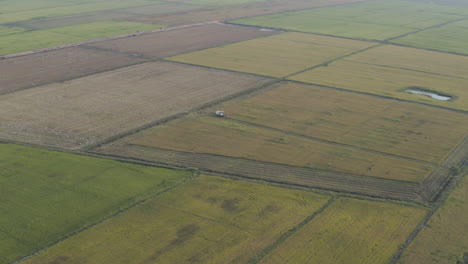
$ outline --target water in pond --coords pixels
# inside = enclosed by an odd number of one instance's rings
[[[425,91],[416,89],[410,89],[406,90],[406,92],[414,94],[419,94],[428,96],[434,99],[443,101],[447,101],[452,99],[452,97],[444,95],[438,94],[434,92]]]

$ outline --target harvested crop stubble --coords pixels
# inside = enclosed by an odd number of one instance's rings
[[[262,85],[270,81],[266,78],[164,62],[154,62],[129,67],[76,79],[62,83],[51,84],[4,95],[0,99],[0,138],[72,149],[76,149],[172,115],[190,110],[206,103],[235,93]]]
[[[388,46],[382,46],[362,52],[332,63],[325,67],[321,67],[290,77],[290,79],[304,82],[329,86],[390,97],[468,111],[468,93],[466,88],[468,84],[468,75],[466,69],[468,65],[468,57],[404,47]],[[433,99],[424,95],[411,94],[404,91],[410,87],[419,87],[423,89],[437,92],[446,95],[452,96],[453,100],[443,101]]]
[[[283,83],[266,92],[239,102],[225,103],[223,109],[229,114],[229,118],[248,122],[340,143],[426,161],[440,163],[451,150],[467,135],[468,117],[464,114],[420,105],[377,98],[371,96],[348,93],[313,86],[290,83]]]
[[[373,43],[322,36],[299,33],[284,33],[276,35],[233,44],[181,55],[169,58],[169,60],[237,71],[276,77],[283,77],[333,59],[375,45]]]
[[[427,212],[423,209],[394,204],[344,198],[340,198],[335,201],[321,213],[300,229],[266,256],[260,263],[321,263],[325,264],[344,263],[364,263],[383,264],[389,263],[401,244],[422,219]]]
[[[264,36],[267,36],[278,33],[274,31],[261,31],[256,28],[251,28],[231,25],[219,24],[210,24],[208,25],[200,26],[168,31],[122,39],[106,41],[89,45],[93,47],[97,47],[101,49],[108,49],[114,51],[131,53],[136,54],[141,54],[150,57],[164,57],[226,44]]]
[[[79,76],[136,63],[145,61],[143,59],[128,55],[110,52],[87,49],[79,47],[70,48],[7,59],[0,60],[0,94],[11,92],[25,88],[37,86],[42,84],[60,81]]]
[[[268,16],[259,16],[242,19],[234,21],[236,23],[270,27],[282,28],[306,32],[348,37],[358,39],[383,40],[409,33],[432,26],[462,18],[468,13],[468,9],[396,0],[389,0],[385,1],[370,1],[349,5],[345,5],[315,9],[286,13],[281,13]]]
[[[295,166],[315,168],[399,180],[421,182],[433,170],[434,166],[387,156],[315,141],[270,130],[246,125],[231,121],[208,117],[200,117],[196,118],[188,118],[173,123],[165,127],[158,127],[145,131],[141,136],[130,142],[137,145],[197,153],[207,153],[290,165]]]
[[[312,193],[214,177],[202,176],[201,177],[146,202],[56,245],[49,249],[22,262],[22,264],[42,264],[64,261],[69,264],[79,263],[83,264],[108,263],[118,264],[129,263],[244,263],[262,249],[274,241],[282,234],[295,226],[326,203],[329,197]]]
[[[149,167],[89,157],[8,144],[0,144],[0,264],[9,263],[43,248],[64,238],[72,233],[97,222],[119,211],[175,185],[192,174],[188,172]]]
[[[403,264],[417,264],[421,263],[430,264],[442,264],[465,263],[468,256],[468,230],[467,226],[468,210],[468,175],[465,175],[463,179],[452,193],[448,197],[444,203],[435,213],[426,225],[420,232],[415,239],[405,251],[398,263]]]

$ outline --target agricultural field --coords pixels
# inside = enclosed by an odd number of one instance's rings
[[[195,10],[203,9],[204,11],[207,7],[199,5],[195,5],[175,3],[161,3],[156,5],[137,7],[132,7],[124,9],[110,10],[64,16],[40,18],[12,23],[9,25],[14,25],[20,27],[37,30],[41,30],[74,25],[85,24],[94,22],[113,21],[123,21],[135,19],[142,16],[158,17],[164,15],[184,13]]]
[[[179,62],[250,73],[275,77],[283,77],[329,61],[337,58],[372,46],[374,43],[321,36],[299,33],[285,33],[237,43],[225,46],[208,49],[168,58],[169,60]]]
[[[390,0],[388,1],[371,1],[349,5],[345,5],[277,14],[266,16],[260,16],[242,19],[233,21],[234,23],[279,28],[305,32],[346,37],[355,39],[384,40],[396,37],[419,30],[462,18],[468,14],[468,9],[438,5],[404,1],[398,0]]]
[[[468,48],[468,4],[463,0],[63,0],[0,0],[0,264],[42,264],[265,263],[425,264],[429,263],[468,264],[467,190],[468,182]],[[226,112],[220,118],[218,109]]]
[[[0,24],[4,24],[22,21],[69,15],[80,14],[108,10],[121,9],[140,6],[146,6],[158,4],[162,2],[151,0],[134,0],[130,1],[114,0],[86,1],[84,4],[81,0],[63,1],[53,0],[49,1],[25,0],[9,0],[5,1],[2,1],[2,5],[0,8]],[[40,2],[36,4],[33,2]]]
[[[448,52],[460,53],[463,54],[468,55],[468,48],[466,44],[468,41],[468,20],[464,20],[455,23],[451,23],[440,27],[433,28],[393,40],[391,41],[395,43],[436,50]]]
[[[0,94],[3,94],[48,83],[57,82],[77,77],[124,66],[139,63],[144,61],[144,59],[133,56],[106,51],[89,49],[78,47],[73,47],[30,55],[0,60],[0,72],[3,72],[0,76]]]
[[[434,168],[434,165],[384,155],[308,139],[298,136],[290,135],[276,131],[244,124],[229,120],[221,120],[217,118],[202,116],[193,118],[188,117],[163,127],[158,127],[146,131],[140,136],[128,143],[134,145],[186,152],[211,154],[284,164],[301,167],[306,167],[334,171],[406,181],[422,182]]]
[[[34,252],[58,241],[69,235],[106,218],[141,201],[153,196],[181,182],[192,175],[188,172],[143,166],[103,159],[14,145],[8,144],[0,144],[0,222],[0,263],[9,263]]]
[[[274,31],[261,31],[255,28],[242,27],[233,25],[217,24],[210,24],[206,25],[193,27],[137,36],[136,37],[106,41],[87,45],[87,46],[114,51],[121,53],[139,54],[149,58],[172,56],[174,55],[231,43],[274,34],[278,33]]]
[[[19,27],[12,27],[0,26],[0,37],[7,35],[15,34],[20,33],[27,31],[27,29]]]
[[[439,163],[443,161],[448,153],[467,135],[468,120],[464,114],[420,105],[383,99],[365,95],[349,93],[307,85],[286,82],[276,85],[267,91],[243,100],[224,103],[223,108],[228,114],[230,119],[237,120],[329,141],[429,162]]]
[[[339,198],[321,213],[306,224],[263,258],[259,263],[364,263],[383,264],[390,263],[393,256],[415,227],[421,222],[427,211],[423,209],[395,204],[345,198]]]
[[[111,21],[109,22],[98,22],[57,28],[46,30],[40,30],[27,32],[0,37],[0,55],[10,54],[33,50],[77,42],[102,38],[119,35],[124,35],[130,33],[141,31],[146,31],[161,28],[163,26],[155,25],[149,25],[130,22],[123,22]]]
[[[417,264],[421,263],[434,264],[466,263],[468,256],[468,230],[467,226],[468,208],[468,175],[465,175],[463,179],[452,193],[448,197],[442,206],[438,209],[418,235],[410,246],[404,253],[398,263],[403,264]]]
[[[214,6],[186,13],[171,14],[159,16],[145,16],[133,17],[125,20],[143,23],[161,24],[164,25],[173,26],[218,20],[223,21],[247,17],[299,10],[309,8],[346,4],[364,1],[362,0],[316,0],[312,1],[308,0],[290,0],[286,1],[282,0],[269,0],[267,1],[257,1],[244,4],[234,5]],[[189,1],[170,1],[173,2],[181,2],[189,3]],[[217,4],[222,1],[216,1]]]
[[[0,138],[5,139],[70,149],[78,149],[127,131],[138,128],[149,123],[196,108],[214,100],[263,85],[271,81],[267,78],[202,68],[167,62],[151,62],[88,76],[60,83],[54,83],[0,96]]]
[[[54,246],[20,263],[24,264],[67,263],[116,263],[245,263],[258,252],[273,242],[281,235],[300,223],[322,207],[331,197],[312,193],[214,177],[202,176],[112,218]]]
[[[468,57],[404,47],[392,46],[380,46],[331,63],[326,66],[313,69],[290,77],[291,80],[334,87],[344,89],[400,99],[466,111],[468,110],[468,99],[466,87],[468,83],[468,73],[464,70],[468,64]],[[408,89],[414,89],[428,91],[449,97],[448,101],[437,100],[427,96],[405,92]]]

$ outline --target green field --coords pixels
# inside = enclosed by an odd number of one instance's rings
[[[119,264],[130,263],[244,263],[283,234],[298,224],[325,204],[330,197],[307,192],[280,188],[270,186],[215,177],[202,176],[194,180],[131,209],[58,244],[51,248],[21,263],[26,264],[75,263],[88,264],[105,263]]]
[[[107,160],[8,144],[0,144],[0,263],[9,263],[45,247],[61,239],[70,234],[95,223],[113,214],[119,210],[129,207],[137,202],[154,195],[182,181],[192,174],[186,172],[135,165]]]
[[[358,50],[366,48],[374,44],[368,42],[342,39],[299,33],[284,33],[276,35],[237,43],[181,55],[169,58],[169,60],[180,62],[236,71],[244,72],[276,77],[282,77],[325,62],[344,55],[352,53]]]
[[[134,0],[130,1],[118,0],[90,0],[82,1],[78,0],[64,1],[51,0],[47,1],[27,0],[9,0],[5,1],[1,1],[0,14],[0,24],[12,23],[14,22],[52,17],[79,14],[106,10],[119,9],[140,6],[160,4],[160,2],[153,0]]]
[[[384,264],[389,263],[401,244],[405,241],[407,237],[428,211],[422,209],[393,204],[345,198],[339,198],[320,214],[313,219],[270,253],[260,263],[264,264],[291,263],[317,263],[324,264],[347,263],[361,263]]]
[[[418,47],[450,52],[462,53],[463,54],[468,54],[468,20],[448,24],[444,26],[426,30],[397,39],[396,39],[391,42]]]
[[[360,39],[383,40],[449,21],[455,20],[460,18],[464,15],[468,14],[468,9],[459,8],[422,3],[410,2],[395,0],[387,1],[373,1],[342,6],[330,7],[264,16],[243,19],[232,21],[236,23],[261,26],[281,28],[306,32],[340,36]]]
[[[468,175],[465,175],[463,179],[452,193],[448,197],[444,203],[435,213],[410,246],[404,253],[402,257],[398,263],[403,264],[441,264],[466,263],[466,258],[468,258],[468,230],[467,226],[468,212]],[[465,256],[465,262],[462,261]]]
[[[467,95],[468,73],[465,69],[468,65],[468,57],[404,47],[392,46],[380,46],[331,63],[325,67],[316,68],[291,77],[290,79],[303,82],[328,86],[390,97],[461,110],[468,110],[468,99]],[[416,87],[450,96],[452,100],[444,101],[437,100],[424,95],[411,94],[404,91],[412,87]]]
[[[7,35],[7,36],[0,37],[0,55],[3,55],[56,46],[77,42],[96,39],[142,31],[146,31],[163,27],[159,25],[150,25],[128,22],[106,21],[108,22],[100,22],[62,27],[46,30],[31,31],[23,33]]]
[[[27,29],[19,27],[9,27],[1,26],[0,24],[0,37],[7,35],[22,33],[26,31],[27,31]]]

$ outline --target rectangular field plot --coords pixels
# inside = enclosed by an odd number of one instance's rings
[[[448,197],[444,204],[439,208],[409,246],[404,252],[398,264],[417,264],[422,263],[435,264],[465,263],[468,256],[468,229],[466,228],[468,215],[468,175],[465,175],[463,179],[452,193]]]
[[[310,83],[323,85],[401,99],[468,111],[468,74],[465,69],[468,65],[468,57],[395,46],[380,46],[329,64],[327,67],[320,67],[291,77],[290,79]],[[413,89],[426,91],[452,98],[447,101],[438,100],[424,95],[412,94],[405,91],[409,89]]]
[[[468,20],[458,22],[449,24],[443,26],[426,30],[397,39],[393,40],[392,42],[396,43],[425,48],[449,52],[468,54]]]
[[[312,193],[214,177],[203,176],[146,202],[56,245],[51,248],[20,263],[22,264],[77,263],[85,264],[106,263],[118,264],[129,263],[245,263],[258,252],[273,242],[282,234],[297,225],[327,202],[329,197]]]
[[[88,157],[7,144],[0,144],[0,217],[0,263],[10,263],[60,240],[67,236],[99,221],[119,211],[175,185],[191,175],[187,172],[141,166],[102,159]]]
[[[402,243],[423,218],[427,211],[422,209],[393,204],[345,198],[339,198],[327,208],[262,259],[259,263],[319,263],[323,264],[346,263],[362,263],[385,264],[390,262]]]
[[[21,89],[37,86],[42,84],[66,80],[67,79],[124,66],[145,61],[143,59],[128,55],[98,50],[94,50],[78,47],[74,47],[24,56],[1,60],[0,61],[0,94],[11,92]]]
[[[306,8],[310,8],[358,2],[363,0],[316,0],[312,1],[308,0],[290,0],[286,1],[282,0],[267,0],[269,1],[253,2],[237,5],[213,6],[199,10],[195,10],[190,12],[153,16],[153,15],[134,17],[128,19],[128,21],[133,21],[143,23],[161,24],[171,26],[184,25],[209,21],[223,21],[247,17],[283,12],[298,10]],[[172,1],[171,2],[187,3],[191,1]],[[221,1],[211,1],[218,3]],[[195,6],[202,6],[200,5],[192,5]]]
[[[438,163],[442,162],[448,153],[467,135],[468,117],[464,114],[420,105],[377,98],[371,96],[349,93],[313,86],[290,83],[281,83],[270,90],[250,98],[240,101],[228,102],[222,107],[228,114],[229,118],[311,137],[401,156],[424,161]]]
[[[143,132],[142,135],[128,141],[132,145],[154,148],[166,149],[185,152],[202,153],[282,164],[341,172],[406,181],[419,182],[425,179],[430,172],[434,169],[433,165],[374,153],[339,145],[326,143],[288,134],[273,130],[244,124],[234,121],[202,116],[175,121],[170,125],[154,128]]]
[[[421,29],[461,18],[468,13],[468,9],[459,8],[395,0],[388,1],[373,1],[340,6],[308,10],[242,19],[233,22],[237,23],[270,27],[282,28],[306,32],[347,37],[360,39],[383,40],[390,38],[395,37]]]
[[[347,54],[369,47],[375,44],[367,42],[298,33],[284,33],[272,36],[233,44],[181,55],[169,58],[169,60],[224,69],[275,77],[283,77]]]
[[[106,21],[108,22],[99,22],[62,27],[46,30],[31,31],[23,33],[5,36],[0,38],[0,55],[4,55],[39,49],[66,44],[89,40],[96,39],[142,31],[146,31],[154,29],[162,28],[162,26],[156,25],[150,25],[128,22]]]
[[[269,35],[278,34],[274,31],[270,32],[261,31],[258,29],[231,25],[217,24],[210,24],[204,26],[194,27],[138,36],[135,37],[108,41],[96,43],[89,46],[121,52],[136,54],[140,54],[149,57],[161,57],[170,56],[178,54],[212,47]]]
[[[165,62],[155,62],[142,64],[80,78],[65,82],[41,86],[0,96],[0,138],[64,148],[76,149],[172,115],[187,111],[211,101],[222,98],[235,93],[266,84],[269,80],[264,78]]]

